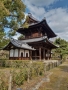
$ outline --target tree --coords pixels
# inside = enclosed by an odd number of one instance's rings
[[[25,36],[24,35],[20,35],[18,38],[18,40],[21,40],[25,38]]]
[[[0,0],[0,42],[2,42],[2,38],[6,35],[5,30],[6,29],[8,28],[9,30],[10,31],[6,33],[10,36],[11,36],[15,35],[16,31],[20,25],[21,27],[22,25],[23,19],[25,18],[24,11],[25,13],[25,9],[26,7],[22,1],[23,0]]]
[[[55,53],[61,56],[64,56],[68,54],[68,42],[63,39],[59,38],[57,38],[54,43],[60,46],[58,47],[60,48],[58,48],[54,50]]]
[[[11,31],[10,33],[9,31],[10,35],[12,31],[12,35],[14,35],[19,26],[23,25],[22,24],[22,20],[23,20],[25,15],[24,14],[25,10],[25,6],[22,1],[23,0],[0,0],[0,26],[3,31],[5,28],[10,28]]]

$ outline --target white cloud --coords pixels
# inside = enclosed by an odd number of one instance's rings
[[[68,28],[68,14],[67,9],[59,8],[58,9],[54,9],[47,12],[45,15],[48,22],[48,23],[53,30],[57,33],[62,33],[63,31],[63,33],[66,32],[67,32]]]
[[[66,40],[67,42],[68,40],[68,32],[64,32],[66,33],[56,33],[58,34],[58,38],[59,37]]]
[[[23,1],[26,6],[26,8],[28,8],[31,13],[35,16],[40,18],[43,14],[44,16],[45,11],[46,12],[44,7],[46,6],[46,7],[56,2],[56,1],[60,1],[58,0],[23,0]]]
[[[46,19],[48,23],[48,24],[52,29],[56,34],[57,32],[58,37],[64,38],[64,39],[68,40],[68,9],[66,8],[60,8],[62,7],[58,8],[52,9],[48,11],[45,11],[47,10],[43,7],[45,6],[49,6],[51,4],[55,4],[53,3],[60,0],[23,0],[30,12],[30,14],[31,12],[33,16],[38,19],[41,20],[45,17],[46,17]]]
[[[66,9],[64,8],[55,8],[57,9],[48,10],[50,11],[46,12],[44,16],[45,16],[48,23],[48,24],[52,29],[58,36],[59,37],[64,38],[62,39],[68,40],[68,11],[66,7]]]
[[[28,0],[23,0],[26,5],[31,4],[35,6],[49,6],[49,5],[54,3],[59,0],[30,0],[26,1]]]
[[[31,6],[28,6],[29,9],[32,14],[38,18],[39,16],[39,18],[43,15],[45,14],[45,9],[42,7],[38,7],[30,5]]]

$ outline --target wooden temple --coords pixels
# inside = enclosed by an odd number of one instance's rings
[[[28,14],[28,20],[27,22],[29,26],[27,27],[29,28],[23,28],[23,27],[18,29],[17,32],[24,35],[25,37],[21,40],[19,40],[11,39],[8,45],[3,48],[3,50],[9,50],[9,59],[22,60],[47,60],[51,58],[51,50],[57,48],[57,46],[52,43],[49,39],[55,37],[56,37],[56,35],[48,25],[45,18],[41,21],[36,20],[31,14]],[[24,24],[26,22],[25,20]]]

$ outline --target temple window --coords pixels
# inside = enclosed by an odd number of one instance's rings
[[[12,48],[10,51],[10,57],[13,57],[14,55],[14,50]]]
[[[14,53],[14,57],[18,57],[18,49],[15,49]]]

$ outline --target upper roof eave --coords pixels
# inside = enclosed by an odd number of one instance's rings
[[[57,36],[48,25],[45,19],[43,19],[43,20],[37,23],[35,23],[31,25],[30,24],[28,28],[24,28],[22,27],[17,30],[17,32],[22,33],[24,33],[26,31],[32,29],[30,28],[34,28],[40,26],[44,28],[44,30],[46,30],[47,35],[48,33],[48,38],[56,37]],[[46,29],[47,27],[47,31]]]

